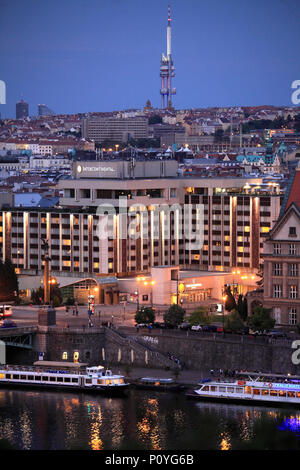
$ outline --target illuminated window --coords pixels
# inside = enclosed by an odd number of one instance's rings
[[[73,359],[75,363],[79,362],[79,352],[77,351],[75,351],[73,355]]]
[[[67,352],[63,352],[62,357],[63,360],[67,360],[68,358],[68,353]]]
[[[243,247],[239,247],[238,250],[239,252],[243,252],[244,251]]]
[[[245,232],[250,232],[250,227],[249,226],[245,226],[244,230],[245,228]]]
[[[268,233],[270,229],[269,227],[262,227],[262,233]]]
[[[290,285],[289,288],[289,298],[297,299],[295,298],[297,298],[297,294],[298,290],[297,285]]]

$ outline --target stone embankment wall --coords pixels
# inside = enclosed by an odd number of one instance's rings
[[[148,343],[150,336],[155,344],[157,349],[166,354],[169,353],[174,354],[180,361],[182,366],[191,370],[223,369],[245,369],[251,371],[260,371],[285,374],[287,373],[300,374],[300,365],[296,365],[292,363],[292,355],[295,350],[292,347],[292,340],[287,340],[263,338],[252,338],[248,336],[234,335],[228,334],[224,337],[218,334],[212,334],[200,333],[192,334],[190,333],[158,331],[159,332],[140,334],[140,338]]]
[[[180,360],[181,366],[188,370],[229,369],[242,369],[285,374],[290,373],[300,375],[300,365],[292,364],[292,341],[276,339],[271,340],[262,338],[252,339],[248,336],[230,335],[223,337],[219,334],[189,333],[174,331],[158,331],[133,333],[129,336],[119,331],[107,328],[75,329],[66,329],[50,328],[44,331],[40,330],[35,339],[34,346],[36,353],[45,351],[45,360],[62,361],[64,352],[66,360],[73,361],[74,353],[79,353],[79,362],[86,362],[90,364],[117,364],[156,368],[174,368],[178,365],[168,358],[170,354]]]

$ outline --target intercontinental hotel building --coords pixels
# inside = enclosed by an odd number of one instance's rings
[[[241,268],[245,271],[257,271],[262,261],[263,242],[278,217],[283,197],[275,183],[265,188],[261,178],[226,177],[205,178],[199,177],[188,177],[180,173],[177,160],[159,160],[99,161],[74,162],[73,178],[60,180],[58,185],[61,195],[59,207],[50,209],[24,208],[2,210],[0,214],[1,248],[1,257],[11,259],[20,274],[28,274],[41,271],[43,263],[42,238],[48,239],[52,273],[89,274],[95,276],[110,276],[123,277],[149,273],[153,267],[166,266],[178,266],[182,269],[193,270],[229,272],[234,268]],[[186,236],[186,218],[182,223],[183,231],[179,233],[179,211],[185,207],[189,208],[189,227],[197,233],[199,226],[199,206],[201,210],[201,225],[202,237],[196,237],[196,241],[190,244]],[[100,236],[99,227],[107,222],[108,236]],[[154,213],[157,207],[161,209],[154,225]],[[134,213],[135,219],[134,224],[131,217]]]

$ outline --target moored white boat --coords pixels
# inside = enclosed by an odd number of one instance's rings
[[[199,388],[186,393],[187,397],[213,401],[254,403],[259,405],[259,403],[273,405],[287,405],[300,406],[300,382],[290,377],[286,377],[280,381],[274,376],[269,375],[265,376],[257,374],[253,377],[249,372],[246,377],[242,377],[233,381],[225,380],[205,381],[199,384]]]
[[[128,388],[129,384],[125,383],[124,376],[119,375],[115,375],[109,370],[105,370],[103,366],[87,367],[85,371],[55,370],[45,370],[34,367],[18,366],[0,366],[0,386],[24,388],[33,388],[75,390],[96,392],[97,393],[118,394]]]

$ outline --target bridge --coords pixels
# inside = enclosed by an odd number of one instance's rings
[[[0,328],[0,341],[2,341],[7,345],[5,346],[10,346],[27,349],[32,349],[33,345],[33,340],[32,342],[33,334],[37,332],[37,327],[18,327],[16,328]]]

